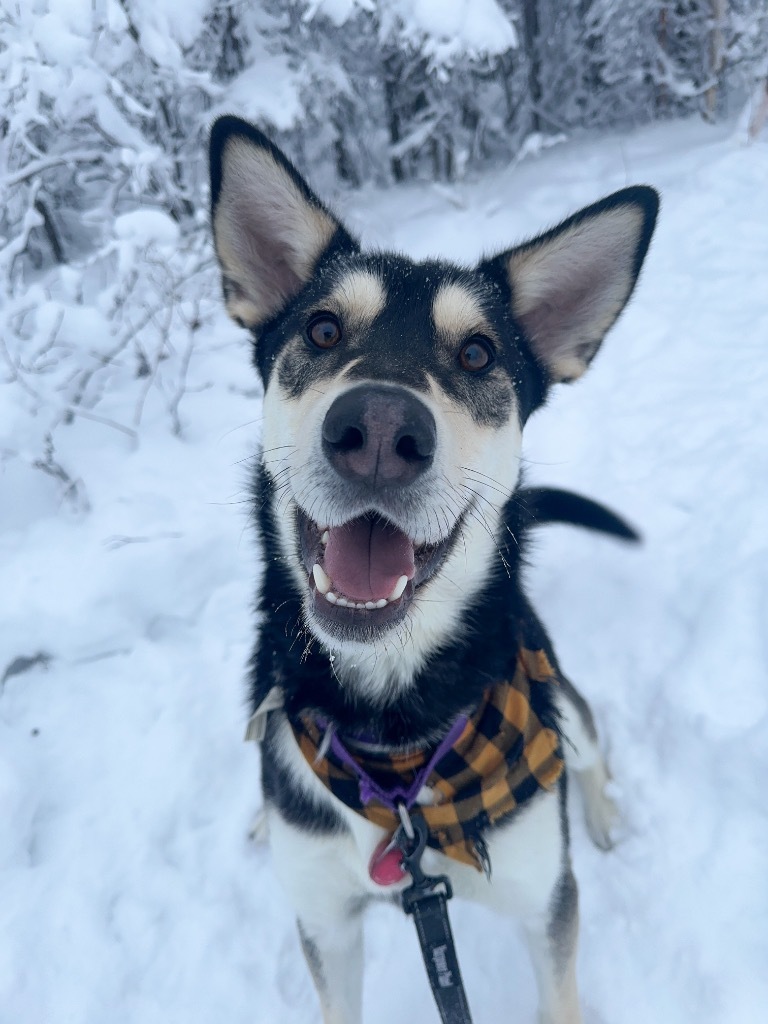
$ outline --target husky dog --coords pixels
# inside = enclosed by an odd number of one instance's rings
[[[456,894],[519,915],[533,962],[543,1024],[576,1024],[580,1019],[575,972],[577,893],[569,856],[563,757],[581,785],[591,838],[608,847],[615,810],[604,790],[608,777],[587,704],[560,671],[548,637],[524,594],[521,579],[525,533],[536,522],[559,520],[630,535],[609,512],[576,495],[521,487],[522,428],[555,383],[580,378],[632,294],[654,229],[659,197],[649,186],[628,187],[582,210],[539,236],[468,268],[437,260],[418,262],[387,252],[365,252],[279,150],[255,127],[229,115],[214,123],[210,146],[213,231],[227,311],[253,335],[253,358],[264,387],[263,438],[254,485],[253,512],[264,553],[257,643],[250,668],[254,733],[260,738],[265,815],[276,871],[296,910],[301,940],[327,1024],[361,1022],[362,910],[371,899],[396,897],[410,882],[387,846],[398,821],[391,807],[371,796],[392,774],[419,789],[400,800],[430,828],[423,870],[448,876]],[[461,772],[443,765],[460,755]],[[490,704],[500,692],[505,703],[494,712]],[[412,766],[429,763],[427,776]]]

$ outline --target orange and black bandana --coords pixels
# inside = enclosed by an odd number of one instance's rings
[[[538,684],[560,682],[544,650],[519,648],[514,678],[486,689],[483,703],[432,769],[425,781],[433,802],[417,805],[429,829],[429,845],[457,860],[481,870],[485,867],[481,831],[503,818],[541,789],[552,790],[564,768],[557,732],[543,725],[531,707],[531,690]],[[336,797],[349,807],[393,834],[401,822],[392,805],[375,798],[362,800],[360,777],[339,754],[335,744],[323,744],[323,730],[308,713],[292,726],[300,749],[317,776]],[[355,763],[385,791],[410,786],[429,761],[433,751],[427,750],[404,755],[360,757],[357,751],[353,754]]]

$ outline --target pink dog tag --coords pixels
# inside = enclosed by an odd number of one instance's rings
[[[369,874],[373,881],[380,885],[385,886],[394,884],[406,877],[407,873],[402,866],[402,853],[398,847],[393,845],[392,837],[382,839],[375,849],[369,863]]]

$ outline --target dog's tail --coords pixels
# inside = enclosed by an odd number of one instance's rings
[[[515,499],[521,504],[528,514],[531,525],[554,523],[570,524],[617,537],[629,542],[640,542],[641,535],[626,521],[603,505],[572,492],[554,488],[539,487],[541,488],[523,488],[515,494]]]

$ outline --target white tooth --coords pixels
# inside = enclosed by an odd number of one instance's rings
[[[333,591],[328,591],[325,595],[326,600],[335,605],[338,601],[337,595]]]
[[[343,597],[338,597],[336,603],[338,606],[348,607],[349,603],[347,599]]]
[[[325,530],[322,534],[320,539],[322,544],[325,545],[328,543],[329,537],[329,531]]]
[[[312,572],[317,589],[321,594],[325,594],[329,592],[331,588],[331,581],[321,566],[316,563],[313,567]]]
[[[386,599],[379,599],[379,600],[375,602],[375,607],[378,609],[382,608],[386,606],[388,602]]]
[[[364,607],[369,610],[374,609],[377,607],[377,602],[371,601],[366,601]]]
[[[388,601],[392,602],[400,598],[402,595],[408,582],[408,576],[402,575],[398,580],[394,587],[392,592],[389,596]]]
[[[355,606],[358,609],[362,609],[363,611],[366,607],[366,603],[364,602],[357,602]]]

